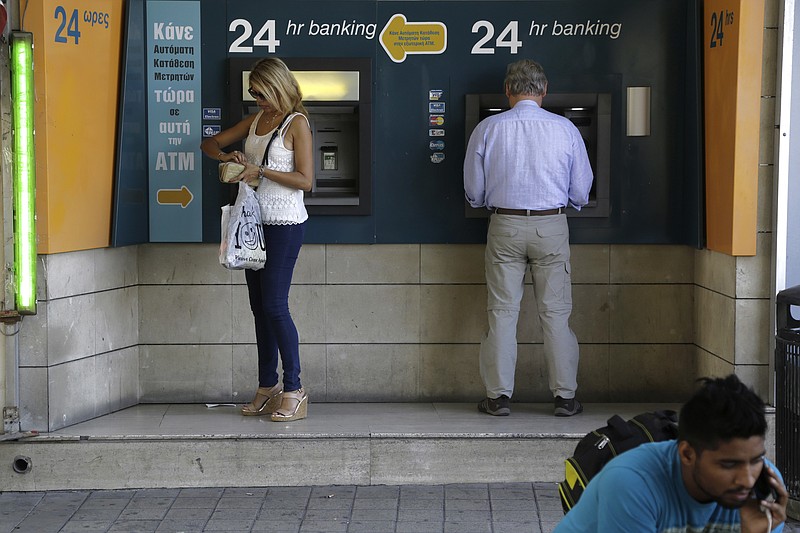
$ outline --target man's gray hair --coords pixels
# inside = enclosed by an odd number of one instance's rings
[[[544,95],[547,87],[547,79],[541,65],[535,61],[527,59],[523,59],[515,62],[508,65],[504,83],[511,95],[526,95],[539,96]]]

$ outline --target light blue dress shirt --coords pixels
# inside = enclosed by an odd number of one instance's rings
[[[579,209],[586,204],[593,180],[593,175],[584,142],[578,130],[569,119],[542,109],[533,100],[521,100],[510,110],[487,118],[479,123],[471,135],[464,163],[464,183],[466,200],[474,207],[544,210],[569,206]]]

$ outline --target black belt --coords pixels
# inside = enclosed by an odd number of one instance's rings
[[[564,209],[560,207],[558,208],[543,210],[510,209],[502,208],[495,208],[494,212],[498,214],[505,215],[528,216],[543,216],[561,214]]]

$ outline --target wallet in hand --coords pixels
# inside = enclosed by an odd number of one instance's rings
[[[245,166],[241,164],[232,162],[219,163],[219,179],[221,182],[228,183],[239,175],[245,168]]]

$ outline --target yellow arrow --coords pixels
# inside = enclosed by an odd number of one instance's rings
[[[447,44],[447,28],[443,22],[416,22],[408,23],[406,17],[401,14],[394,14],[380,33],[380,43],[393,62],[399,63],[403,62],[408,54],[440,54],[445,51]]]
[[[157,201],[159,204],[170,205],[180,205],[183,209],[192,201],[193,196],[189,189],[185,186],[182,186],[181,189],[159,189],[157,192]]]

